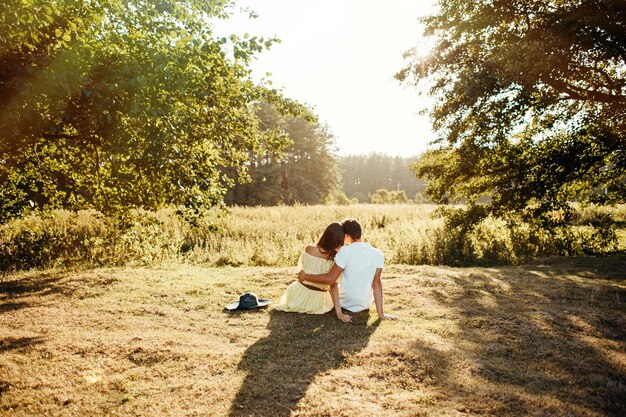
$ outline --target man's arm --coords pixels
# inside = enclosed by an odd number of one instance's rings
[[[307,281],[317,283],[333,285],[344,270],[340,267],[338,265],[334,264],[328,273],[316,275],[312,274],[306,274],[304,271],[300,271],[298,275],[298,281]]]
[[[338,318],[343,322],[347,323],[352,322],[352,318],[348,314],[344,314],[341,308],[338,287],[337,283],[331,285],[330,289],[331,297],[333,301],[335,312]]]
[[[384,314],[383,307],[383,293],[381,276],[382,272],[382,268],[377,268],[375,274],[374,279],[372,283],[372,287],[375,304],[379,319],[386,319],[395,320],[399,317]]]

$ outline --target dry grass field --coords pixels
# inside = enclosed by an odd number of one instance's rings
[[[248,289],[275,301],[294,275],[293,268],[248,267],[232,268],[205,268],[175,265],[148,269],[115,268],[73,272],[25,272],[6,275],[0,281],[0,414],[8,416],[55,415],[80,416],[161,416],[477,416],[620,416],[626,415],[626,256],[600,258],[576,258],[545,260],[526,265],[491,268],[461,268],[391,265],[384,274],[387,310],[402,317],[398,322],[377,321],[374,312],[356,315],[353,325],[340,323],[333,315],[311,316],[276,312],[270,308],[234,314],[224,311],[223,306]]]
[[[210,211],[196,228],[185,222],[170,209],[164,209],[155,213],[142,211],[134,213],[128,229],[120,228],[117,220],[108,218],[94,211],[73,212],[58,210],[47,216],[31,216],[0,226],[0,271],[60,268],[141,267],[164,263],[181,263],[205,267],[242,266],[287,267],[295,264],[303,247],[316,241],[328,223],[348,217],[355,217],[363,226],[365,238],[383,251],[388,264],[471,266],[523,264],[535,259],[560,255],[575,256],[626,253],[626,204],[613,207],[577,207],[569,235],[546,233],[522,223],[510,229],[503,220],[488,218],[463,240],[444,229],[444,220],[432,204],[398,205],[361,204],[346,206],[332,206],[231,207],[229,213]],[[614,246],[594,240],[592,225],[607,223],[615,227],[618,240]]]

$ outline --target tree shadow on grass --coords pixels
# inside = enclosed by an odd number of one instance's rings
[[[439,380],[439,390],[456,390],[460,411],[492,415],[527,415],[540,410],[547,415],[626,415],[626,368],[619,358],[626,349],[626,291],[623,285],[623,271],[618,271],[625,263],[626,257],[611,260],[588,258],[581,261],[532,265],[514,268],[486,269],[477,274],[467,273],[454,279],[453,290],[433,293],[433,298],[452,312],[456,333],[452,336],[462,348],[456,352],[466,364],[471,363],[471,379],[463,384]]]
[[[42,337],[36,336],[38,337],[23,337],[19,338],[9,337],[0,339],[0,353],[4,353],[12,350],[24,348],[32,346],[38,344],[43,343],[45,339]]]
[[[0,301],[0,314],[8,312],[20,310],[24,308],[30,307],[34,304],[20,301],[16,302],[4,301]]]
[[[71,285],[65,278],[65,275],[60,273],[43,273],[26,277],[4,281],[0,281],[0,300],[4,300],[14,298],[31,295],[45,296],[51,294],[56,294],[71,295],[77,287]]]
[[[256,342],[246,350],[238,367],[248,372],[245,379],[234,399],[229,412],[229,416],[289,416],[306,393],[307,389],[317,375],[327,370],[339,367],[348,355],[360,351],[366,347],[379,322],[368,325],[369,312],[353,314],[353,324],[341,324],[332,314],[320,315],[311,315],[282,312],[271,310],[268,326],[270,334]]]
[[[60,273],[43,273],[30,276],[0,281],[0,314],[11,312],[34,306],[36,304],[34,300],[31,296],[43,297],[56,294],[65,295],[72,295],[78,287],[70,282]]]
[[[65,272],[57,272],[53,273],[44,273],[30,274],[26,276],[5,278],[0,281],[0,314],[35,306],[37,299],[53,296],[70,296],[75,295],[82,296],[93,295],[107,286],[117,281],[116,278],[95,276],[90,276],[88,280],[83,276]]]
[[[626,255],[614,255],[612,256],[565,258],[562,257],[548,258],[523,267],[526,269],[534,271],[541,271],[550,276],[560,276],[567,272],[591,280],[598,279],[611,281],[617,283],[621,282],[626,284]]]

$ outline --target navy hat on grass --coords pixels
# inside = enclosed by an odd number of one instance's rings
[[[270,301],[268,300],[259,299],[256,294],[250,292],[246,292],[240,296],[239,301],[234,302],[226,305],[226,309],[231,311],[236,310],[244,310],[262,307],[265,307],[270,304]]]

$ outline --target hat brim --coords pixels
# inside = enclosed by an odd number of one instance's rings
[[[240,301],[237,301],[229,304],[224,307],[228,310],[245,310],[262,307],[265,307],[270,304],[270,300],[263,300],[259,299],[257,305],[252,307],[244,308],[239,308]]]

